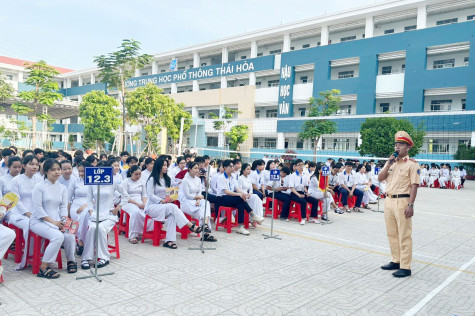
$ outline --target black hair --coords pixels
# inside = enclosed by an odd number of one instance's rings
[[[1,155],[4,157],[6,156],[10,156],[14,153],[13,152],[11,149],[7,148],[6,148],[1,151]]]
[[[129,152],[127,151],[123,151],[120,153],[120,157],[125,156],[125,155],[130,156]]]
[[[59,158],[59,155],[58,154],[54,152],[51,152],[46,155],[44,156],[50,159],[54,159],[54,160]]]
[[[96,156],[93,155],[89,155],[86,159],[86,161],[92,164],[94,161],[98,160]]]
[[[104,161],[102,160],[98,162],[96,166],[99,167],[110,167],[112,165],[113,161]],[[90,157],[89,155],[88,159]],[[88,163],[87,159],[86,160]]]
[[[44,153],[44,150],[40,148],[35,148],[33,151],[35,155],[41,153],[45,154]]]
[[[144,163],[142,169],[143,170],[144,170],[147,168],[147,164],[148,165],[152,162],[154,162],[154,159],[149,157],[148,157],[146,159],[145,157]]]
[[[210,159],[210,156],[208,155],[204,155],[203,158],[205,160]]]
[[[251,168],[252,170],[256,170],[257,169],[257,165],[258,166],[265,164],[264,160],[260,159],[253,161]]]
[[[83,160],[84,162],[84,157],[82,156],[77,156],[74,158],[74,162],[73,166],[78,166]]]
[[[248,167],[251,165],[247,163],[243,163],[240,171],[240,175],[243,175],[243,173],[247,168]]]
[[[281,173],[285,173],[286,175],[290,175],[291,173],[290,169],[288,167],[284,166],[283,168],[282,166]]]
[[[28,155],[30,152],[33,156],[34,155],[34,151],[29,149],[28,149],[24,151],[23,150],[22,157],[23,158],[27,157],[25,156]]]
[[[108,155],[107,157],[108,159],[106,160],[112,160],[117,158],[113,155]]]
[[[157,159],[154,164],[154,166],[151,174],[149,179],[152,178],[154,184],[160,186],[160,174],[164,164],[167,163],[166,160],[162,159]],[[171,180],[167,173],[163,173],[163,177],[165,181],[166,187],[170,187],[171,185]]]
[[[64,164],[69,164],[67,163],[71,164],[72,167],[72,162],[69,160],[64,160],[60,162],[61,170]]]
[[[294,165],[298,165],[299,164],[304,162],[300,159],[296,159],[294,162]]]
[[[199,156],[197,156],[196,158],[195,156],[194,162],[200,163],[204,163],[205,161],[203,157]]]
[[[232,161],[234,165],[235,165],[242,162],[241,159],[237,158],[234,158]]]
[[[103,160],[104,157],[106,161],[108,157],[107,154],[103,153],[104,154],[100,154],[100,160]]]
[[[47,177],[47,173],[56,163],[61,169],[61,163],[56,160],[51,158],[47,158],[49,159],[46,159],[43,165],[43,171],[45,180]]]
[[[270,170],[270,166],[272,163],[276,163],[272,160],[268,160],[266,164],[265,170]]]
[[[15,156],[14,156],[10,158],[9,157],[8,164],[8,168],[10,168],[14,162],[18,162],[17,161],[21,163],[22,162],[20,158]]]
[[[199,163],[195,161],[196,162],[190,162],[187,167],[188,169],[187,168],[188,173],[189,173],[191,169],[195,166],[199,164]]]
[[[186,159],[182,156],[178,156],[180,157],[177,157],[176,164],[177,165],[183,160],[184,160]]]
[[[91,164],[88,162],[84,160],[82,161],[76,166],[77,168],[82,167],[86,168],[87,167],[91,167]]]
[[[82,150],[76,150],[74,154],[74,157],[80,156],[84,156],[84,154]]]
[[[224,160],[222,164],[223,166],[223,168],[225,168],[231,165],[232,164],[232,160],[228,159]]]
[[[356,168],[356,172],[359,172],[363,167],[364,169],[364,165],[363,164],[359,164]]]
[[[318,164],[316,162],[312,161],[308,163],[308,167],[310,168],[313,167],[317,167]],[[320,165],[321,167],[321,163],[319,163]]]
[[[138,158],[134,156],[129,156],[126,160],[126,164],[131,164],[129,163],[134,161],[136,163],[138,162]]]
[[[12,145],[12,146],[9,147],[9,149],[10,149],[14,152],[15,156],[18,152],[18,148],[17,147]]]
[[[37,157],[32,155],[30,155],[23,158],[22,163],[24,165],[28,164],[29,163],[33,160],[36,160],[39,164],[39,161]]]
[[[140,170],[140,167],[138,165],[134,165],[132,166],[128,169],[126,174],[127,178],[130,178],[135,171]]]
[[[351,161],[347,161],[345,164],[345,167],[348,166],[354,167],[354,165]]]

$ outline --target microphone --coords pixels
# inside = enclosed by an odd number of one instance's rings
[[[389,160],[391,164],[394,163],[398,156],[398,152],[396,151],[391,155],[394,156],[394,159],[391,159]]]

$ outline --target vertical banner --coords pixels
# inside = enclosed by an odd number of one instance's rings
[[[175,58],[171,60],[170,65],[169,67],[170,71],[176,71],[177,69],[177,58]]]
[[[281,67],[280,72],[279,92],[278,103],[278,117],[293,117],[293,88],[295,77],[295,70],[294,66],[288,65],[286,64]]]

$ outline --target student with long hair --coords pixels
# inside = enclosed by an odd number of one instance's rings
[[[77,165],[78,175],[71,183],[68,188],[68,214],[71,219],[79,222],[79,226],[76,232],[77,242],[77,247],[76,251],[77,255],[82,255],[84,248],[84,242],[87,232],[90,213],[88,212],[87,195],[87,186],[84,185],[85,168],[91,166],[88,162],[82,161]]]
[[[334,209],[335,213],[341,214],[345,213],[340,210],[334,201],[331,193],[333,192],[331,189],[327,188],[326,194],[320,189],[319,184],[321,166],[316,169],[313,173],[310,178],[308,193],[311,197],[317,200],[323,200],[323,208],[325,211],[329,205]],[[328,218],[324,211],[322,214],[322,219],[325,220]],[[316,217],[313,222],[318,222]]]
[[[255,214],[260,217],[263,217],[263,206],[262,201],[259,196],[253,193],[252,180],[250,179],[251,167],[248,163],[244,163],[241,167],[240,175],[238,178],[238,186],[243,192],[247,194],[247,198],[246,201],[249,205]],[[253,225],[255,228],[258,222],[253,221]]]
[[[133,244],[138,244],[138,237],[143,231],[145,216],[144,208],[145,208],[147,198],[147,194],[145,188],[145,184],[141,178],[142,172],[138,165],[132,165],[127,171],[127,177],[122,184],[122,190],[123,192],[121,205],[123,205],[122,210],[128,213],[130,217],[129,224],[129,242]]]
[[[264,160],[259,159],[254,161],[253,161],[251,169],[252,169],[252,171],[250,177],[252,181],[253,187],[253,193],[258,195],[261,200],[265,198],[266,194],[266,189],[265,191],[266,185],[267,184],[265,181],[263,172],[265,167],[265,163]]]
[[[30,225],[31,231],[49,241],[49,245],[45,248],[44,253],[37,276],[49,279],[57,279],[60,275],[49,267],[50,264],[55,262],[59,251],[63,245],[67,259],[67,273],[77,273],[77,266],[74,255],[75,247],[75,236],[69,233],[63,231],[63,225],[68,216],[67,207],[67,191],[66,187],[58,182],[61,175],[61,167],[58,161],[51,159],[47,159],[43,166],[45,176],[45,180],[37,184],[33,191],[33,211],[31,216]]]
[[[157,159],[154,164],[152,173],[146,184],[147,198],[147,203],[145,209],[145,213],[149,215],[153,220],[162,221],[166,220],[167,226],[167,231],[164,245],[162,246],[172,249],[177,249],[176,240],[176,225],[180,228],[186,225],[192,232],[199,233],[201,232],[201,227],[196,227],[196,225],[189,222],[181,210],[175,204],[166,202],[167,193],[166,189],[171,187],[171,180],[167,173],[168,165],[167,161],[162,159]]]
[[[30,224],[30,218],[33,211],[33,200],[32,196],[33,190],[36,185],[41,179],[35,176],[39,168],[39,160],[33,155],[28,155],[22,161],[24,173],[21,174],[12,179],[11,186],[11,191],[17,195],[19,199],[17,206],[8,212],[8,222],[23,230],[23,235],[25,242],[22,260],[17,269],[23,269],[25,266],[28,247],[28,239]]]
[[[302,225],[304,225],[306,220],[306,214],[307,202],[312,204],[311,217],[315,218],[318,217],[318,200],[310,196],[307,191],[308,182],[306,182],[307,178],[303,174],[303,170],[304,164],[302,160],[298,159],[294,162],[295,172],[291,175],[289,181],[289,185],[291,192],[290,198],[293,201],[300,204],[300,208],[302,219],[300,223]]]
[[[211,235],[210,212],[210,204],[202,194],[202,184],[200,178],[200,173],[199,164],[196,162],[191,162],[188,167],[188,171],[184,178],[179,191],[179,199],[182,211],[200,220],[200,227],[204,221],[205,225],[204,236],[204,241],[214,242],[217,240]]]
[[[141,179],[144,184],[144,186],[146,182],[150,176],[152,172],[154,163],[156,161],[152,158],[148,157],[144,159],[144,163],[143,163]]]
[[[18,157],[10,157],[8,161],[8,173],[0,178],[0,193],[2,196],[10,192],[11,192],[11,186],[13,178],[20,174],[22,170],[22,163],[20,158]]]
[[[62,160],[60,163],[62,172],[61,176],[58,180],[58,182],[65,186],[68,190],[70,184],[75,180],[76,176],[73,175],[73,169],[72,164],[70,160]]]

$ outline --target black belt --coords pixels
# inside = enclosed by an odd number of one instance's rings
[[[408,194],[400,194],[398,195],[388,195],[388,197],[393,198],[408,198],[411,196]]]

